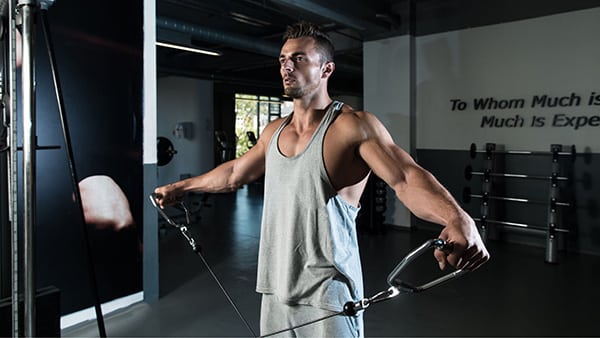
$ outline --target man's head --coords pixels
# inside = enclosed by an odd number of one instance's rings
[[[317,47],[322,58],[321,61],[322,63],[334,61],[334,47],[329,37],[320,27],[313,23],[302,21],[299,22],[287,27],[286,31],[283,36],[283,43],[290,39],[306,37],[314,39]]]
[[[318,93],[326,93],[327,87],[327,81],[335,69],[335,65],[333,61],[333,46],[326,34],[313,24],[304,22],[302,22],[289,26],[283,37],[284,41],[279,59],[285,94],[293,98],[299,98],[314,95]]]

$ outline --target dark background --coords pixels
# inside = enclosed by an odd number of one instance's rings
[[[37,151],[37,217],[35,228],[37,240],[35,250],[37,288],[53,285],[61,291],[61,315],[93,306],[92,288],[87,270],[93,268],[97,277],[100,301],[104,302],[142,291],[141,230],[142,214],[139,196],[143,190],[142,169],[142,17],[143,9],[141,1],[92,1],[60,0],[50,7],[47,13],[70,131],[75,165],[79,181],[94,174],[111,176],[127,196],[136,227],[118,232],[111,230],[98,230],[91,224],[88,228],[93,266],[88,265],[79,210],[73,201],[73,191],[47,51],[39,19],[35,39],[36,98],[38,146],[59,145],[60,149]],[[10,296],[10,255],[6,229],[2,233],[2,297]],[[2,167],[1,175],[6,175],[6,168]],[[20,205],[19,215],[24,214]]]

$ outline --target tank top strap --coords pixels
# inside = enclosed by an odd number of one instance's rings
[[[303,153],[307,150],[315,147],[310,146],[316,141],[320,146],[323,143],[324,136],[330,125],[334,121],[337,116],[343,105],[343,102],[337,101],[333,101],[330,105],[319,125],[307,145]],[[293,112],[284,120],[276,130],[273,135],[269,143],[269,152],[278,152],[278,148],[277,143],[280,135],[282,131],[290,122],[292,117]],[[320,152],[321,146],[316,147]]]
[[[330,106],[323,118],[318,128],[315,132],[315,136],[314,138],[322,142],[325,134],[331,124],[335,119],[341,110],[342,106],[343,106],[343,102],[337,101],[333,101]]]

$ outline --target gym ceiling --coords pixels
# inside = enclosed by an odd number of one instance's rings
[[[174,43],[191,47],[205,48],[219,52],[222,56],[210,56],[163,47],[157,47],[158,76],[177,75],[212,80],[218,83],[232,84],[253,87],[280,88],[277,60],[283,31],[288,24],[301,20],[311,21],[324,26],[336,45],[336,73],[330,83],[338,94],[362,95],[362,43],[367,41],[409,34],[411,19],[411,7],[415,18],[412,30],[416,36],[543,16],[600,6],[600,0],[565,1],[561,0],[362,0],[173,0],[156,0],[157,41]]]

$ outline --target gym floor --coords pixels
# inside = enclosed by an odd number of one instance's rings
[[[464,337],[468,336],[489,337],[558,336],[579,337],[600,336],[597,306],[600,302],[600,256],[561,252],[558,264],[544,263],[544,248],[495,241],[488,244],[492,259],[479,270],[421,293],[400,295],[390,300],[372,305],[364,312],[366,337]],[[161,299],[153,304],[139,303],[104,317],[108,337],[252,337],[251,333],[239,318],[201,261],[177,230],[169,228],[160,232],[160,267]],[[232,194],[209,196],[209,207],[202,208],[190,230],[202,247],[204,256],[254,331],[259,332],[260,296],[254,292],[257,254],[262,206],[262,193],[260,185],[250,185]],[[386,276],[406,254],[430,238],[435,238],[437,233],[425,230],[408,231],[390,228],[381,234],[360,233],[359,237],[365,280],[365,297],[387,289]],[[404,276],[406,281],[421,284],[436,275],[437,264],[430,253],[425,253]],[[63,337],[98,337],[96,322],[92,321],[62,331]]]

